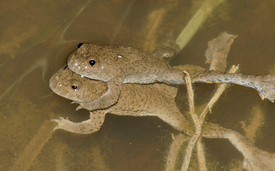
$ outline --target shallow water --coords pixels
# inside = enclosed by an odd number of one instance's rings
[[[0,2],[1,33],[0,38],[0,66],[2,70],[0,74],[1,85],[0,98],[0,145],[0,170],[56,170],[60,171],[83,170],[115,170],[119,171],[136,170],[163,170],[165,163],[165,156],[172,138],[171,134],[177,133],[173,128],[156,118],[146,117],[142,118],[122,117],[108,115],[100,131],[90,135],[77,135],[61,131],[51,131],[56,123],[49,122],[49,118],[68,117],[75,121],[81,121],[88,118],[88,112],[84,110],[75,112],[76,105],[71,105],[68,100],[62,98],[52,93],[48,85],[50,76],[64,65],[69,54],[76,49],[78,43],[83,42],[131,46],[151,52],[172,28],[177,36],[199,6],[199,2],[192,1],[143,1],[109,0],[85,2],[81,4],[77,1],[58,1],[36,2],[27,1]],[[217,9],[182,51],[171,61],[171,65],[190,64],[206,67],[204,55],[208,41],[218,36],[221,32],[226,31],[231,34],[239,35],[235,40],[229,53],[228,65],[240,64],[241,72],[248,74],[267,74],[271,72],[275,73],[274,50],[275,43],[274,28],[275,14],[273,1],[241,1],[233,0],[224,4]],[[249,130],[249,124],[262,123],[256,132],[254,138],[256,146],[268,152],[275,152],[275,145],[274,127],[275,115],[274,104],[266,100],[262,101],[255,90],[235,85],[230,87],[213,109],[212,114],[208,116],[207,120],[235,130],[245,135],[243,124]],[[213,168],[218,161],[217,170],[224,170],[232,160],[243,160],[241,155],[227,140],[204,140],[209,165]],[[214,90],[215,85],[194,84],[196,103],[199,106],[209,100]],[[182,111],[187,109],[185,86],[181,86],[177,98],[177,103]]]

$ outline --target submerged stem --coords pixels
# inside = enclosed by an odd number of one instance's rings
[[[190,161],[193,149],[197,141],[200,136],[201,132],[201,125],[199,121],[198,117],[195,113],[194,106],[194,92],[192,88],[192,84],[191,79],[189,73],[185,71],[186,77],[185,77],[188,93],[188,97],[189,103],[190,113],[195,125],[195,132],[191,139],[190,140],[188,144],[188,146],[185,153],[183,164],[181,170],[182,171],[187,171]]]
[[[201,6],[182,31],[176,40],[176,44],[178,44],[181,50],[184,48],[184,47],[191,39],[192,38],[203,23],[208,17],[214,9],[220,5],[225,0],[206,0]]]

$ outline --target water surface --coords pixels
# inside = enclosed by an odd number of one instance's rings
[[[100,131],[90,135],[77,135],[61,131],[52,132],[55,123],[49,122],[49,118],[68,117],[74,121],[81,121],[88,118],[88,112],[84,110],[75,112],[76,105],[71,105],[68,100],[62,98],[52,93],[48,85],[49,77],[65,64],[69,54],[77,48],[77,44],[81,42],[95,42],[101,44],[131,46],[151,52],[172,28],[177,36],[198,8],[200,2],[192,1],[157,1],[95,0],[83,2],[66,0],[58,1],[36,2],[28,0],[24,1],[1,2],[0,9],[1,30],[0,39],[0,78],[1,82],[0,87],[0,128],[1,132],[0,145],[0,170],[55,170],[62,171],[83,170],[141,171],[158,171],[164,168],[166,152],[172,139],[171,134],[177,134],[177,131],[157,118],[146,117],[142,118],[122,117],[108,115]],[[221,32],[226,31],[231,34],[240,35],[234,42],[231,48],[228,59],[228,65],[240,64],[241,72],[256,75],[275,73],[274,50],[275,42],[274,29],[275,13],[274,9],[275,1],[242,1],[232,0],[221,5],[212,15],[182,51],[171,61],[171,65],[190,64],[206,67],[204,55],[208,41],[218,36]],[[275,142],[274,129],[275,115],[274,104],[266,100],[262,101],[255,90],[235,85],[224,94],[207,120],[246,134],[245,130],[252,129],[249,124],[255,125],[261,123],[255,133],[254,140],[257,147],[269,152],[275,152],[274,140]],[[207,156],[207,161],[213,169],[218,161],[217,170],[223,170],[227,167],[238,167],[238,161],[242,161],[242,155],[226,140],[204,140]],[[194,84],[196,102],[198,106],[208,101],[213,93],[215,85]],[[186,101],[186,86],[180,86],[177,101],[179,108],[183,111],[188,109]],[[33,156],[28,159],[22,155]]]

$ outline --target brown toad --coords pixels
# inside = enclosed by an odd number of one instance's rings
[[[185,75],[182,71],[167,64],[163,57],[168,47],[175,47],[173,46],[165,46],[158,48],[153,54],[149,54],[137,49],[131,47],[117,46],[101,46],[93,44],[86,44],[81,45],[75,52],[71,54],[68,60],[68,67],[74,72],[85,77],[106,82],[108,85],[108,91],[99,98],[90,103],[90,110],[103,109],[115,104],[119,97],[122,88],[122,84],[129,83],[147,84],[148,83],[163,82],[169,84],[176,85],[185,83],[184,76]],[[228,83],[232,83],[256,89],[260,95],[262,99],[266,98],[272,101],[275,99],[275,88],[274,83],[275,79],[274,75],[269,75],[259,76],[240,74],[224,74],[223,72],[211,71],[203,72],[199,72],[194,75],[192,82],[196,82],[213,83],[217,82]],[[173,50],[178,48],[169,48]],[[178,52],[176,49],[174,53]]]
[[[106,109],[90,112],[90,119],[87,120],[80,123],[75,123],[63,118],[52,120],[59,124],[54,129],[62,129],[71,132],[83,134],[87,134],[95,132],[99,130],[104,121],[105,115],[109,113],[117,115],[130,116],[156,116],[158,117],[176,129],[189,135],[193,134],[193,127],[191,123],[178,109],[174,100],[178,89],[175,87],[163,84],[144,85],[138,84],[124,84],[118,102]],[[90,102],[100,97],[99,96],[107,91],[107,84],[103,82],[89,79],[81,76],[74,73],[66,67],[55,73],[50,80],[50,87],[55,93],[63,97],[73,100],[84,108],[89,109]]]

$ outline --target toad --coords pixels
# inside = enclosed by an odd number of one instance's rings
[[[191,123],[177,108],[174,99],[177,92],[177,87],[161,84],[144,85],[138,84],[123,84],[121,95],[117,103],[107,109],[90,112],[90,117],[89,119],[79,123],[75,123],[62,117],[52,120],[58,123],[54,130],[59,129],[80,134],[89,134],[98,131],[101,127],[104,121],[105,115],[108,113],[125,116],[156,116],[158,117],[179,131],[191,136],[194,132]],[[50,81],[50,87],[55,93],[63,97],[76,101],[86,109],[85,105],[89,105],[89,101],[99,98],[102,94],[106,92],[108,88],[107,84],[103,82],[89,79],[78,75],[74,73],[66,66],[53,75]],[[275,154],[258,149],[253,143],[239,133],[233,130],[224,128],[216,124],[209,123],[205,123],[202,132],[202,136],[206,138],[226,138],[232,143],[237,150],[241,152],[245,159],[242,166],[247,170],[273,170],[275,158]],[[187,69],[191,66],[180,66],[181,69],[187,70],[192,73],[197,71]]]
[[[178,53],[177,45],[172,43],[158,48],[151,55],[140,50],[131,47],[117,46],[103,46],[87,43],[83,44],[80,44],[78,49],[69,56],[68,61],[68,67],[74,72],[85,77],[106,82],[108,86],[108,91],[99,98],[92,101],[89,105],[89,110],[104,109],[116,103],[119,97],[123,84],[128,83],[148,84],[149,83],[161,82],[174,85],[184,84],[185,82],[184,78],[185,74],[180,70],[167,64],[163,57],[169,57],[174,54]],[[274,75],[269,75],[259,76],[240,74],[242,73],[234,74],[225,74],[222,72],[204,70],[193,75],[192,82],[217,83],[232,83],[256,89],[262,99],[266,98],[273,102],[275,98],[275,79]],[[164,52],[170,50],[168,54]],[[170,52],[174,50],[174,53]]]
[[[192,122],[187,119],[178,109],[175,102],[175,97],[177,93],[177,87],[157,83],[152,85],[132,84],[123,84],[120,97],[116,103],[108,108],[107,109],[97,110],[90,112],[90,119],[87,120],[80,123],[75,123],[67,119],[61,118],[52,120],[59,124],[54,129],[62,129],[70,132],[82,134],[89,134],[98,131],[102,125],[106,114],[109,113],[124,116],[156,116],[158,117],[179,131],[191,136],[193,132],[193,127]],[[108,91],[108,87],[106,83],[86,78],[72,72],[68,67],[64,67],[52,76],[50,80],[50,88],[57,94],[68,99],[73,100],[81,106],[81,107],[89,110],[90,101],[92,101],[100,97],[100,94],[104,94]]]

